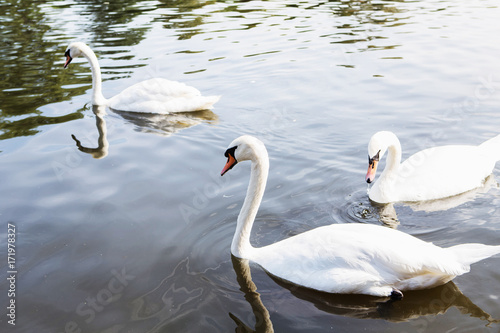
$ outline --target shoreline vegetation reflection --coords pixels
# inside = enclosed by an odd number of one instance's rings
[[[187,40],[199,34],[219,33],[223,35],[231,30],[252,29],[275,17],[284,20],[297,20],[283,11],[280,4],[262,3],[238,3],[232,4],[191,1],[160,1],[155,4],[145,1],[105,2],[88,0],[69,5],[62,1],[17,1],[15,6],[0,0],[0,17],[3,31],[1,44],[0,73],[3,79],[0,85],[0,140],[37,134],[42,126],[62,123],[84,118],[80,106],[65,114],[51,115],[46,105],[70,100],[77,96],[88,95],[91,85],[91,77],[86,69],[76,70],[80,75],[69,75],[62,69],[64,48],[82,31],[84,40],[97,49],[100,60],[106,59],[106,65],[102,67],[104,80],[114,80],[129,77],[135,68],[147,66],[147,59],[138,59],[133,48],[141,43],[157,21],[172,36],[179,40]],[[331,34],[320,36],[332,39],[331,44],[358,44],[348,48],[340,48],[346,53],[395,48],[398,46],[384,43],[377,45],[376,40],[383,40],[387,38],[379,35],[377,29],[365,30],[361,26],[368,24],[390,26],[404,24],[404,10],[396,7],[402,3],[360,3],[355,1],[329,3],[287,4],[287,8],[300,9],[302,13],[320,8],[328,13],[332,21]],[[233,27],[228,30],[218,30],[217,20],[241,20],[240,28]],[[252,14],[260,15],[260,20],[256,23],[245,15]],[[85,17],[84,23],[73,21],[75,16]],[[197,50],[184,50],[184,53],[201,52]],[[76,24],[72,30],[64,27]],[[80,63],[75,66],[88,66]],[[243,56],[252,56],[251,52]],[[349,17],[347,21],[341,17]]]

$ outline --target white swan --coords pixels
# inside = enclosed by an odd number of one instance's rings
[[[97,58],[92,50],[85,44],[81,42],[74,42],[69,45],[65,53],[66,59],[64,66],[65,69],[74,58],[80,56],[84,56],[90,63],[92,74],[92,83],[93,87],[92,102],[93,105],[105,105],[113,109],[122,111],[165,114],[177,112],[185,112],[211,109],[214,103],[218,101],[221,96],[201,96],[201,93],[195,88],[181,83],[160,78],[154,78],[140,82],[129,87],[117,95],[109,99],[104,98],[101,89],[101,73]]]
[[[462,145],[452,145],[429,148],[416,153],[401,163],[401,156],[402,152],[400,142],[394,133],[387,131],[381,131],[373,135],[368,145],[369,165],[365,179],[369,184],[374,180],[378,162],[388,150],[386,166],[380,177],[373,185],[369,191],[369,199],[379,203],[386,203],[404,201],[423,201],[444,198],[463,193],[481,186],[486,178],[491,174],[496,163],[500,158],[500,135],[489,140],[478,146]]]
[[[223,175],[240,161],[251,160],[251,174],[247,194],[237,220],[236,230],[231,247],[232,254],[237,257],[251,260],[259,264],[272,275],[295,284],[318,290],[332,293],[361,294],[398,298],[402,297],[401,290],[423,289],[443,284],[451,280],[456,276],[468,272],[471,264],[500,252],[500,246],[491,246],[480,244],[466,244],[442,248],[426,242],[397,230],[375,225],[351,223],[347,224],[336,224],[320,227],[267,246],[256,248],[250,244],[250,233],[265,189],[268,173],[269,161],[266,149],[262,142],[252,136],[242,136],[233,141],[225,153],[228,160],[221,173]]]

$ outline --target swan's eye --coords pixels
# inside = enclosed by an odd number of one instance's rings
[[[373,158],[370,157],[370,155],[368,155],[369,163],[370,165],[373,164],[374,161],[379,161],[379,158],[380,150],[379,150],[376,155],[375,154]]]
[[[369,164],[372,167],[374,167],[375,162],[378,162],[379,160],[379,158],[380,150],[379,150],[376,155],[372,158],[368,154]]]
[[[235,147],[229,148],[225,151],[224,156],[227,158],[229,158],[229,154],[230,155],[234,157],[235,151],[237,148],[237,146],[233,146]]]

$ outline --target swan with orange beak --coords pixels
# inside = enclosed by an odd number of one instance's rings
[[[72,42],[65,51],[65,59],[64,68],[67,68],[73,59],[81,56],[87,59],[90,64],[92,75],[92,104],[98,106],[107,106],[111,109],[121,111],[160,114],[169,114],[179,112],[187,112],[207,110],[212,108],[214,103],[218,101],[221,96],[202,96],[199,90],[186,84],[161,78],[153,78],[136,83],[114,96],[108,99],[102,94],[102,80],[100,67],[96,55],[89,46],[81,42]]]
[[[428,148],[417,152],[401,163],[402,151],[400,142],[394,133],[387,131],[382,131],[374,134],[370,140],[368,147],[369,164],[365,179],[369,183],[374,183],[369,190],[369,198],[373,201],[380,203],[425,201],[439,199],[457,195],[482,186],[486,178],[491,174],[496,163],[500,158],[500,135],[488,140],[477,146],[469,145],[451,145]],[[382,159],[387,151],[387,157],[385,167],[379,178],[375,182],[375,176],[378,164]]]
[[[372,157],[368,156],[369,161],[369,165],[367,173],[365,179],[367,183],[372,183],[375,178],[377,167],[378,166],[380,150]]]

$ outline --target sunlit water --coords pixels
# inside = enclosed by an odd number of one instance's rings
[[[442,247],[468,242],[500,244],[498,166],[487,188],[446,203],[451,208],[406,206],[382,207],[369,203],[364,175],[367,166],[366,147],[371,134],[384,128],[395,132],[401,140],[405,156],[425,147],[451,143],[478,144],[500,132],[500,46],[498,38],[500,12],[496,1],[381,1],[287,2],[109,1],[0,1],[1,36],[0,81],[0,234],[5,243],[8,223],[16,225],[17,315],[15,328],[7,323],[7,257],[5,244],[0,266],[1,331],[36,332],[223,332],[273,329],[277,332],[446,332],[498,331],[500,270],[498,256],[474,265],[472,271],[433,291],[407,292],[403,301],[388,304],[377,298],[316,293],[273,280],[258,266],[231,259],[230,244],[248,180],[249,165],[241,163],[221,178],[225,148],[237,135],[252,134],[266,143],[271,161],[269,182],[252,234],[253,245],[262,246],[321,225],[336,223],[385,223]],[[214,110],[168,117],[92,110],[89,64],[75,58],[69,69],[63,70],[65,48],[74,39],[89,43],[98,56],[103,73],[103,91],[106,98],[143,79],[160,76],[194,85],[206,95],[223,95]]]

